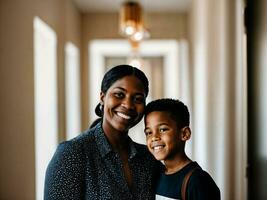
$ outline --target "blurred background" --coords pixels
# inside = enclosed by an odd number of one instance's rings
[[[150,93],[147,101],[163,97],[178,98],[188,105],[191,115],[192,138],[186,147],[187,154],[213,176],[220,189],[223,200],[267,200],[267,148],[266,144],[267,138],[267,91],[266,87],[267,59],[265,55],[267,51],[267,1],[263,0],[246,1],[239,0],[137,0],[129,3],[135,7],[130,7],[128,0],[0,0],[0,121],[1,125],[0,138],[0,200],[42,200],[45,169],[59,142],[75,137],[88,127],[95,118],[94,109],[99,100],[100,86],[103,75],[112,66],[124,63],[132,64],[145,72],[150,80]],[[145,144],[142,122],[129,133],[133,140]]]

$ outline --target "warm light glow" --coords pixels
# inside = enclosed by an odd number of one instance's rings
[[[129,40],[131,47],[132,51],[137,52],[138,52],[139,45],[141,45],[138,43],[140,42],[132,39]]]
[[[125,36],[131,36],[138,28],[142,22],[141,10],[141,6],[136,2],[125,2],[122,6],[120,12],[120,33]]]
[[[143,59],[142,59],[140,54],[138,50],[136,49],[134,50],[133,48],[132,50],[129,57],[128,56],[127,63],[130,65],[138,68],[141,69],[144,64]]]
[[[125,29],[125,34],[129,36],[133,35],[135,31],[135,28],[131,26],[126,26]]]
[[[137,68],[140,69],[142,68],[143,62],[140,57],[138,60],[138,58],[134,58],[128,61],[130,62],[128,64]]]
[[[139,42],[144,39],[145,39],[149,38],[150,34],[144,26],[142,18],[142,10],[140,4],[137,2],[126,2],[122,5],[119,15],[120,13],[120,21],[119,25],[120,27],[120,34],[128,38],[130,41]],[[135,44],[134,49],[136,46]]]
[[[138,31],[134,33],[132,37],[133,40],[137,41],[141,41],[143,38],[144,37],[143,32],[139,31]]]

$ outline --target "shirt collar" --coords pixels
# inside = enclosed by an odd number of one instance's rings
[[[110,153],[114,151],[113,150],[107,139],[105,135],[102,127],[102,123],[100,122],[95,126],[94,130],[95,140],[98,147],[100,153],[102,157],[104,157]],[[128,135],[129,151],[129,159],[131,159],[137,155],[138,153],[138,151],[135,145],[135,144],[129,136]]]

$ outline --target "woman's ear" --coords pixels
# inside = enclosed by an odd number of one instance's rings
[[[182,141],[186,141],[190,139],[191,137],[191,131],[190,127],[186,126],[187,127],[182,128],[181,133],[181,139]]]
[[[104,105],[104,99],[105,95],[101,90],[100,95],[100,104],[103,105]]]

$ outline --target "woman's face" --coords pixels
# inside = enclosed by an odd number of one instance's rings
[[[143,115],[145,103],[145,91],[142,83],[136,76],[130,75],[131,76],[126,76],[114,82],[112,86],[108,90],[105,94],[101,93],[100,97],[102,102],[104,106],[103,123],[103,128],[106,133],[117,131],[118,132],[128,132],[129,129],[138,123],[141,119]]]

